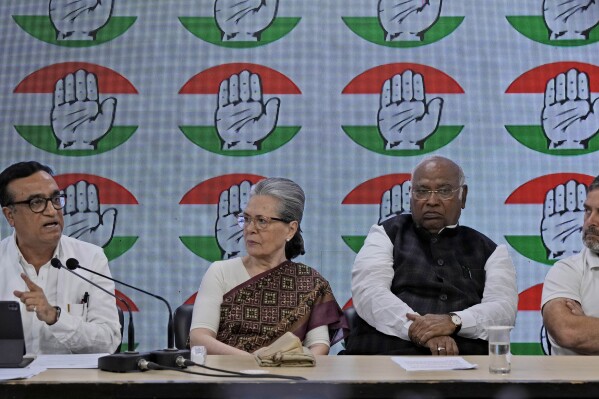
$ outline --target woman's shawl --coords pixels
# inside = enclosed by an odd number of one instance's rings
[[[341,310],[334,297],[328,281],[312,268],[303,264],[290,261],[286,261],[270,270],[262,273],[237,286],[225,294],[221,305],[219,331],[216,338],[222,342],[247,352],[252,352],[271,343],[288,331],[292,332],[303,341],[307,332],[322,325],[328,325],[332,344],[344,337],[347,324]]]

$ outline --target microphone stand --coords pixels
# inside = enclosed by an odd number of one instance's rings
[[[73,258],[69,258],[66,262],[67,268],[71,271],[77,268],[79,268],[91,273],[110,280],[160,300],[165,304],[168,310],[167,339],[168,348],[157,350],[151,352],[154,362],[166,367],[177,367],[176,359],[180,356],[182,356],[186,359],[190,359],[190,349],[177,349],[174,344],[174,330],[173,315],[171,307],[167,300],[162,297],[113,278],[99,273],[95,271],[80,265],[77,259]]]
[[[141,354],[135,350],[134,345],[135,340],[134,333],[134,329],[132,313],[130,306],[124,299],[112,293],[95,283],[68,268],[64,266],[58,258],[51,259],[51,265],[58,269],[64,269],[87,282],[93,286],[122,302],[126,307],[129,314],[128,337],[128,348],[126,352],[113,354],[98,358],[98,368],[106,371],[119,372],[139,371],[138,362],[142,359],[149,360],[151,354]]]

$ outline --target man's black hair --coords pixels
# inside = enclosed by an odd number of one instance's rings
[[[11,165],[0,173],[0,206],[4,207],[5,206],[13,201],[12,195],[8,192],[7,187],[11,182],[17,179],[28,177],[39,171],[44,171],[51,175],[54,175],[53,169],[36,161],[27,161],[25,162],[19,162]]]

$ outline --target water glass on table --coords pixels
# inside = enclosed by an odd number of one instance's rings
[[[513,326],[491,326],[487,327],[489,348],[489,372],[496,374],[505,374],[510,373],[511,369],[510,335]]]

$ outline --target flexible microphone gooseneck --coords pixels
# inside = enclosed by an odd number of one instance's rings
[[[141,358],[138,364],[139,369],[143,371],[152,370],[169,370],[176,371],[188,374],[222,378],[235,378],[258,379],[283,379],[287,380],[304,381],[308,379],[300,376],[293,376],[276,374],[272,374],[268,372],[257,374],[252,374],[241,372],[222,369],[205,366],[179,356],[176,359],[176,367],[170,367],[158,364]],[[191,371],[189,370],[183,370],[188,366],[195,366],[220,373],[222,374],[217,374]]]
[[[74,258],[69,258],[66,262],[66,267],[71,271],[79,268],[99,276],[110,280],[160,300],[165,304],[168,310],[168,315],[167,336],[168,346],[166,349],[154,351],[151,352],[155,362],[163,366],[176,366],[176,358],[179,356],[189,359],[190,357],[190,350],[180,350],[174,347],[174,332],[173,315],[171,307],[167,300],[162,297],[126,283],[84,267],[80,265],[78,260]]]
[[[129,315],[128,332],[128,347],[127,351],[123,353],[119,353],[101,357],[98,360],[98,367],[103,370],[119,372],[138,371],[139,369],[137,365],[138,361],[143,358],[149,358],[149,354],[139,354],[134,347],[135,340],[133,319],[131,309],[128,303],[122,298],[112,293],[95,283],[64,266],[58,258],[52,258],[50,264],[57,269],[64,269],[87,282],[93,286],[122,302],[127,309]]]
[[[119,300],[125,305],[127,309],[129,314],[128,343],[128,348],[127,352],[132,353],[136,353],[134,346],[134,328],[133,323],[132,312],[129,305],[123,298],[119,297],[100,286],[91,281],[68,268],[64,266],[58,258],[54,258],[50,260],[52,266],[58,269],[62,268],[77,276],[82,279],[111,296]]]
[[[126,283],[105,275],[99,273],[95,271],[80,265],[78,260],[74,258],[69,258],[66,262],[66,267],[70,270],[74,270],[78,268],[82,269],[91,273],[110,280],[135,290],[151,296],[162,301],[166,306],[168,310],[169,315],[167,328],[168,340],[168,344],[167,348],[172,349],[176,349],[174,345],[174,332],[172,310],[170,304],[162,297]]]

